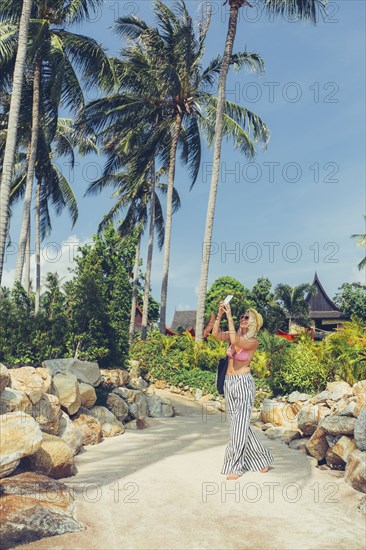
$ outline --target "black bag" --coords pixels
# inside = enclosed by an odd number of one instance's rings
[[[217,370],[216,383],[216,387],[219,393],[219,394],[223,395],[224,393],[224,385],[226,372],[228,364],[228,356],[226,355],[225,357],[220,359],[218,365]]]

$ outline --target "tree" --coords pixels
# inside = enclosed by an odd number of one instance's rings
[[[355,234],[351,235],[351,238],[356,238],[357,240],[355,245],[363,248],[366,248],[366,234],[364,233],[362,234]],[[366,267],[366,256],[365,256],[358,265],[358,269],[360,270]],[[366,222],[366,215],[364,215],[364,219]]]
[[[355,282],[353,283],[344,283],[338,288],[339,292],[335,294],[334,302],[340,310],[350,317],[353,315],[357,317],[362,323],[366,323],[366,284]]]
[[[19,25],[19,42],[14,70],[12,95],[8,123],[8,130],[5,148],[3,167],[4,165],[0,188],[0,286],[2,278],[5,248],[8,225],[9,206],[11,185],[16,147],[18,125],[18,121],[22,92],[23,76],[27,49],[27,45],[29,24],[32,7],[32,0],[23,0],[22,9]]]
[[[278,284],[275,289],[275,293],[274,298],[279,301],[281,306],[285,311],[288,317],[288,330],[290,331],[292,322],[295,321],[302,326],[306,326],[309,324],[310,320],[308,316],[309,310],[309,306],[305,300],[304,294],[307,293],[314,295],[318,292],[315,286],[306,283],[298,286],[292,287],[286,284]]]
[[[196,326],[196,338],[199,342],[202,338],[204,323],[204,302],[207,289],[210,254],[212,239],[213,225],[219,176],[221,153],[221,148],[224,132],[226,89],[227,76],[230,65],[237,28],[239,9],[245,5],[252,5],[246,0],[228,0],[230,9],[228,29],[220,71],[218,87],[218,101],[216,114],[214,151],[211,184],[207,210],[205,230],[203,244],[203,250],[198,298]],[[284,15],[301,19],[308,19],[315,23],[317,19],[317,8],[321,10],[327,0],[316,0],[263,0],[264,9],[271,13]],[[254,122],[254,140],[262,140],[267,143],[268,138]],[[253,146],[247,148],[249,156],[253,156]],[[251,120],[248,116],[248,122],[249,129]]]
[[[241,314],[244,313],[247,308],[253,306],[250,296],[250,290],[244,287],[244,285],[234,278],[229,276],[222,276],[214,281],[207,293],[206,302],[206,322],[212,312],[217,313],[219,308],[219,301],[224,300],[227,295],[232,294],[233,296],[230,304],[234,322],[237,322]],[[228,327],[226,317],[222,318],[222,328],[228,331]]]
[[[274,293],[271,290],[272,285],[269,278],[259,277],[251,292],[251,298],[254,305],[253,307],[263,316],[263,329],[267,329],[271,333],[276,332],[280,329],[286,331],[287,325],[285,313],[281,307],[276,301],[274,297]]]

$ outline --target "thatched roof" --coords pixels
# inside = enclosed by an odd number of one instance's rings
[[[173,320],[170,329],[174,331],[178,329],[178,327],[182,327],[184,329],[188,329],[193,327],[195,330],[196,314],[196,310],[192,310],[178,311],[176,310],[174,314]]]

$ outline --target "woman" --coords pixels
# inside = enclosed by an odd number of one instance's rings
[[[254,379],[250,372],[250,363],[259,344],[256,336],[263,323],[262,315],[251,307],[240,318],[240,327],[237,333],[235,329],[230,306],[221,301],[218,315],[212,329],[212,334],[215,338],[231,342],[227,351],[228,359],[228,365],[225,378],[224,391],[226,406],[226,411],[229,415],[230,425],[230,439],[225,451],[224,463],[221,474],[229,474],[226,479],[238,479],[246,470],[259,471],[265,474],[269,469],[269,465],[274,461],[274,457],[262,444],[251,429],[250,424],[251,414],[254,403],[256,389]],[[222,316],[225,312],[230,330],[224,332],[219,329]]]

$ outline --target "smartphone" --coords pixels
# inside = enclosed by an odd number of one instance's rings
[[[231,301],[231,300],[233,297],[233,295],[229,295],[225,298],[224,303],[227,304]]]

